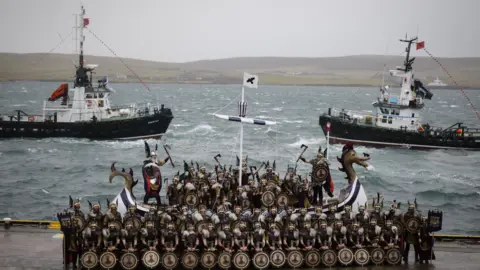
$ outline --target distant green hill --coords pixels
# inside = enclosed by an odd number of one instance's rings
[[[289,57],[248,57],[198,61],[183,63],[172,63],[148,61],[133,59],[121,59],[146,82],[167,83],[238,83],[244,71],[260,75],[260,84],[297,85],[371,85],[378,86],[382,81],[382,74],[384,63],[390,70],[403,63],[404,58],[399,56],[361,55],[357,56],[311,58]],[[69,81],[73,78],[75,70],[72,61],[78,62],[78,57],[74,55],[58,54],[26,54],[0,53],[0,81],[11,80],[42,80]],[[461,86],[468,87],[480,87],[480,58],[438,58]],[[137,78],[122,63],[119,59],[113,57],[87,56],[85,62],[99,65],[96,76],[109,76],[109,80],[113,82],[138,82]],[[415,77],[421,79],[426,84],[438,77],[446,83],[453,84],[437,63],[428,57],[417,57],[414,66],[416,72]],[[387,81],[388,85],[397,81]],[[389,77],[387,73],[385,79]]]

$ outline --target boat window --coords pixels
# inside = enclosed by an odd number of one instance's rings
[[[388,117],[388,123],[391,124],[392,124],[392,117],[390,117],[392,116]]]
[[[386,123],[387,121],[387,116],[384,115],[382,119],[382,123]]]
[[[412,119],[411,124],[412,125],[414,125],[414,121]]]

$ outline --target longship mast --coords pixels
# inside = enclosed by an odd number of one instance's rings
[[[242,184],[242,177],[243,155],[243,124],[245,123],[257,125],[276,125],[277,122],[258,119],[250,118],[246,118],[247,107],[247,103],[244,97],[244,91],[245,86],[249,88],[258,88],[258,76],[244,73],[244,78],[242,88],[241,97],[241,101],[238,102],[238,116],[232,116],[217,114],[213,114],[215,117],[226,120],[240,123],[240,137],[239,156],[240,158],[238,183],[240,187]]]

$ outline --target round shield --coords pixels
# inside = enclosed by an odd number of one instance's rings
[[[129,253],[131,252],[121,255],[123,256],[120,259],[120,263],[123,269],[127,270],[131,270],[136,269],[138,262],[137,256],[133,253]]]
[[[196,228],[198,233],[201,233],[204,229],[208,230],[208,228],[209,224],[213,224],[212,223],[208,221],[203,220],[198,222],[197,221]]]
[[[264,206],[268,207],[272,206],[275,202],[275,196],[273,192],[271,191],[265,191],[261,196],[261,201]]]
[[[354,255],[352,251],[348,248],[343,248],[338,251],[338,260],[341,264],[345,266],[349,265],[353,262],[354,258]]]
[[[305,264],[309,267],[314,268],[318,266],[321,262],[321,259],[320,252],[316,250],[309,250],[305,255]]]
[[[285,264],[286,258],[285,253],[281,250],[275,250],[270,253],[270,261],[272,266],[276,268],[281,268]]]
[[[201,259],[200,261],[202,266],[207,269],[210,269],[214,267],[216,263],[216,257],[214,253],[212,252],[206,252],[202,254]]]
[[[91,251],[88,251],[84,253],[81,258],[81,262],[84,268],[91,269],[96,267],[98,263],[98,258],[97,254]]]
[[[393,223],[393,227],[394,225],[397,229],[398,236],[399,235],[403,235],[404,231],[404,227],[402,223],[399,221],[394,221]]]
[[[371,262],[376,265],[379,265],[383,263],[385,258],[385,252],[380,248],[374,248],[371,252],[370,254]]]
[[[189,207],[195,207],[199,202],[199,200],[197,194],[193,193],[188,193],[184,198],[184,203]]]
[[[77,223],[79,228],[78,231],[80,232],[84,230],[82,229],[84,229],[86,225],[86,221],[82,216],[76,215],[72,217]]]
[[[128,224],[131,224],[134,229],[138,231],[139,230],[140,230],[142,224],[141,220],[137,217],[136,216],[132,216],[124,220],[124,224],[125,228]]]
[[[327,180],[327,179],[329,172],[327,167],[322,165],[318,165],[313,167],[312,176],[313,180],[314,180],[321,183]]]
[[[243,209],[247,209],[251,207],[251,201],[246,199],[242,201],[241,204]]]
[[[296,251],[290,251],[287,256],[287,263],[290,267],[295,268],[299,268],[303,263],[303,255],[300,251],[294,250]]]
[[[420,221],[417,217],[411,217],[413,218],[409,218],[405,223],[405,228],[408,232],[413,233],[419,232],[418,231],[420,227],[421,222]]]
[[[253,258],[253,263],[256,269],[263,269],[268,268],[270,263],[270,259],[266,252],[261,251],[263,252],[256,252]]]
[[[228,252],[223,252],[219,255],[218,260],[218,264],[219,268],[226,269],[232,268],[231,267],[231,254]]]
[[[282,193],[279,194],[276,199],[276,202],[279,207],[285,207],[289,205],[289,198],[287,194],[282,192]]]
[[[337,262],[337,257],[336,253],[332,250],[325,250],[322,255],[322,260],[324,265],[328,267],[333,267]]]
[[[400,263],[402,258],[401,254],[399,250],[394,248],[387,251],[385,257],[386,262],[390,265],[396,265]]]
[[[370,255],[366,249],[360,248],[358,249],[357,249],[354,255],[354,257],[356,264],[362,266],[367,265],[370,259]]]
[[[162,263],[165,269],[174,269],[178,264],[178,258],[175,253],[171,252],[166,252],[162,257]]]
[[[233,258],[233,262],[234,266],[238,269],[244,269],[248,267],[250,262],[250,259],[246,252],[237,252],[234,256]]]
[[[155,251],[150,250],[145,252],[142,257],[142,262],[145,267],[152,269],[158,266],[158,265],[160,261],[160,254]]]
[[[114,267],[116,263],[116,257],[114,253],[110,252],[106,251],[108,252],[105,252],[101,255],[99,260],[100,264],[100,266],[104,269],[110,269]]]
[[[183,267],[187,269],[193,269],[197,267],[199,262],[199,259],[196,253],[194,252],[188,252],[183,255],[182,260]]]

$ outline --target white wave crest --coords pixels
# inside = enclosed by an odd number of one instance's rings
[[[288,147],[297,148],[301,146],[303,144],[308,145],[312,145],[319,144],[325,142],[325,139],[323,138],[300,138],[300,139],[293,143],[289,144],[287,144]]]

